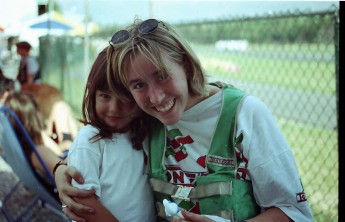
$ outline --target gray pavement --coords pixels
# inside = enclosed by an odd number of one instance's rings
[[[20,183],[16,190],[8,201],[4,202],[4,198],[7,193],[11,191],[12,188],[16,185],[19,180],[17,176],[13,172],[10,166],[5,162],[1,156],[0,157],[0,206],[6,204],[6,209],[8,209],[11,215],[18,216],[22,212],[24,208],[35,196]],[[50,210],[41,206],[38,204],[33,207],[32,214],[32,222],[66,222],[66,220],[60,216],[57,215]],[[7,220],[2,211],[0,213],[0,222],[6,222]]]

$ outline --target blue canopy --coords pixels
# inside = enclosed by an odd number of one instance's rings
[[[28,27],[33,28],[49,29],[53,29],[70,30],[74,28],[66,24],[59,22],[55,20],[45,20],[47,21],[42,21],[31,25]]]

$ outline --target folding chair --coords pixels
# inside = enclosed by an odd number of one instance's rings
[[[25,139],[26,143],[37,157],[44,168],[49,182],[55,186],[54,176],[49,171],[46,165],[37,150],[32,140],[18,118],[13,111],[4,105],[0,105],[0,143],[3,150],[3,159],[7,162],[19,179],[19,183],[21,183],[33,193],[34,197],[24,208],[20,215],[15,217],[10,212],[10,208],[6,205],[10,198],[18,188],[18,184],[13,187],[11,191],[7,193],[2,201],[1,211],[9,222],[26,221],[30,221],[33,215],[29,214],[38,204],[50,210],[54,213],[62,217],[64,221],[68,221],[68,219],[61,210],[61,203],[57,200],[44,184],[41,178],[40,179],[31,166],[31,164],[27,158],[14,129],[10,121],[10,118],[14,120]]]

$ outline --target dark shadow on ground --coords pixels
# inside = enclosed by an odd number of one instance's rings
[[[16,216],[20,214],[23,210],[27,203],[34,199],[34,195],[28,190],[20,183],[19,183],[16,190],[8,201],[6,201],[6,206],[11,215]],[[11,169],[0,156],[0,199],[2,204],[4,205],[4,198],[7,193],[10,192],[13,187],[17,184],[19,180],[17,176],[13,173]],[[42,207],[42,206],[38,204],[33,207],[32,214],[32,222],[66,222],[65,219],[55,214],[48,209]],[[7,222],[5,215],[0,210],[0,222]]]

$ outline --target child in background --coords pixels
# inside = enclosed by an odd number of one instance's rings
[[[75,187],[86,189],[93,189],[96,191],[95,195],[85,198],[75,197],[76,201],[91,206],[95,209],[95,215],[85,214],[82,216],[88,221],[105,221],[109,222],[114,221],[128,222],[139,221],[155,221],[155,214],[152,191],[148,181],[148,176],[145,171],[144,154],[143,146],[144,148],[147,129],[147,125],[143,121],[142,112],[126,90],[122,94],[120,89],[118,95],[111,91],[107,82],[106,69],[107,64],[106,59],[106,50],[103,50],[98,56],[95,61],[88,78],[82,106],[83,114],[83,123],[86,125],[80,129],[69,151],[68,158],[68,165],[73,166],[81,172],[84,176],[85,183],[80,185],[74,181],[71,182]]]
[[[52,85],[45,83],[41,83],[37,84],[25,84],[21,87],[21,91],[24,92],[31,93],[35,98],[38,104],[38,106],[45,120],[46,128],[47,132],[59,146],[63,152],[68,150],[80,127],[78,122],[74,117],[72,110],[68,103],[64,100],[60,90]]]
[[[53,86],[46,83],[32,84],[25,84],[21,86],[20,91],[16,87],[16,82],[12,79],[8,78],[0,72],[0,104],[2,104],[7,96],[8,95],[16,91],[28,93],[33,95],[39,111],[42,115],[45,126],[45,130],[48,135],[53,138],[60,148],[59,153],[68,151],[68,149],[76,135],[79,128],[79,125],[77,121],[74,117],[73,112],[70,106],[63,98],[59,89]]]

